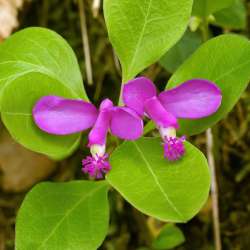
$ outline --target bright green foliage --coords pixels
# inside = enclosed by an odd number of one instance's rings
[[[68,88],[75,92],[75,94],[82,98],[87,99],[83,86],[81,75],[77,61],[73,51],[66,41],[59,35],[53,31],[43,28],[28,28],[14,34],[0,46],[0,83],[1,89],[5,83],[6,84],[19,77],[27,74],[31,72],[39,72],[57,80],[63,84]]]
[[[234,4],[235,0],[194,0],[192,15],[196,16],[205,17],[209,16],[209,15],[214,13],[218,11],[226,8],[233,4]]]
[[[34,187],[26,197],[20,209],[17,220],[16,229],[16,250],[61,250],[65,249],[70,250],[96,250],[101,244],[107,234],[109,217],[107,194],[108,186],[104,181],[100,182],[80,181],[74,181],[67,183],[42,183]]]
[[[218,85],[222,92],[222,104],[218,111],[213,115],[203,119],[195,120],[186,120],[180,121],[180,133],[190,135],[200,133],[212,126],[227,115],[234,106],[247,86],[250,78],[250,44],[248,40],[240,36],[234,35],[222,35],[208,41],[199,48],[174,74],[169,81],[167,88],[172,88],[190,79],[197,78],[204,78],[212,81]]]
[[[32,113],[32,109],[37,100],[43,96],[48,95],[57,95],[70,98],[76,97],[63,85],[55,79],[41,73],[35,72],[21,76],[14,80],[4,88],[1,103],[1,115],[4,123],[15,140],[31,150],[45,154],[53,158],[58,159],[62,158],[72,153],[76,146],[77,147],[80,136],[79,134],[64,136],[51,135],[42,131],[42,130],[37,127],[33,120]]]
[[[192,6],[192,0],[180,0],[176,1],[168,0],[128,0],[124,1],[118,0],[104,0],[104,13],[110,40],[117,53],[122,65],[123,75],[123,83],[136,76],[141,71],[151,64],[155,62],[171,47],[178,41],[184,32],[188,23]]]
[[[241,0],[237,0],[235,3],[228,8],[222,10],[217,12],[214,14],[215,20],[214,24],[225,28],[234,29],[245,29],[247,24],[247,13],[246,8]]]
[[[40,97],[52,94],[72,98],[82,98],[87,99],[83,86],[81,75],[75,55],[70,47],[63,38],[54,32],[43,28],[28,28],[16,33],[4,42],[0,47],[0,70],[1,110],[2,118],[5,125],[15,140],[30,149],[34,151],[42,153],[57,159],[62,158],[70,154],[78,144],[80,135],[78,134],[63,137],[51,135],[42,132],[33,122],[31,114],[33,106]]]
[[[176,225],[172,224],[166,224],[162,229],[160,233],[155,240],[154,240],[152,245],[155,250],[163,250],[172,249],[176,247],[185,242],[185,238],[182,232]]]
[[[155,217],[164,221],[185,222],[193,217],[200,209],[206,200],[209,192],[210,177],[206,159],[200,151],[189,143],[185,143],[187,151],[183,159],[176,162],[170,162],[163,157],[163,150],[160,139],[156,138],[142,138],[136,141],[125,142],[112,153],[111,160],[112,170],[107,176],[108,182],[129,202],[139,210],[146,214]]]
[[[188,29],[180,41],[172,48],[161,58],[160,63],[168,72],[173,73],[198,47],[202,44],[202,40],[201,35],[197,32],[192,32]]]

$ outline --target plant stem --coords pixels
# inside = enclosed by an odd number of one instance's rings
[[[219,200],[217,180],[216,173],[215,161],[213,151],[214,145],[212,129],[210,127],[206,132],[207,149],[207,153],[208,161],[211,171],[211,178],[212,182],[211,187],[212,207],[213,221],[214,234],[215,244],[215,248],[216,250],[220,250],[222,249],[221,242],[220,226],[219,213]]]
[[[90,50],[88,35],[87,28],[86,18],[84,8],[84,0],[78,0],[78,4],[80,19],[80,23],[82,36],[83,48],[85,60],[85,64],[86,70],[87,81],[89,85],[93,85],[93,78],[91,61]]]
[[[206,132],[206,141],[207,151],[208,163],[210,167],[211,173],[211,191],[212,205],[213,227],[215,244],[215,248],[216,250],[220,250],[222,249],[221,238],[220,228],[219,209],[219,198],[217,181],[216,170],[214,154],[213,149],[214,151],[214,142],[213,133],[211,128],[208,128]],[[208,23],[205,17],[203,20],[203,24],[201,28],[202,35],[203,39],[203,42],[206,42],[209,38],[209,34]]]
[[[200,28],[201,30],[203,42],[205,42],[209,40],[209,28],[208,23],[205,17],[202,22],[202,24]]]

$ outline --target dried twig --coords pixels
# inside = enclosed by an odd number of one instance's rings
[[[92,9],[93,15],[96,19],[97,18],[99,13],[101,2],[101,0],[93,0]]]
[[[87,79],[88,84],[91,85],[93,84],[93,78],[91,60],[90,51],[88,35],[87,28],[86,18],[84,8],[84,0],[78,0],[79,13],[80,17],[81,31],[82,34],[83,48],[85,59],[85,63]]]
[[[207,153],[208,161],[211,171],[211,182],[212,180],[211,187],[212,206],[213,220],[214,234],[215,244],[215,248],[216,250],[220,250],[222,249],[221,242],[220,225],[219,214],[219,208],[218,193],[218,189],[216,177],[215,161],[213,151],[214,142],[213,141],[213,136],[211,128],[210,128],[206,131],[207,147]]]

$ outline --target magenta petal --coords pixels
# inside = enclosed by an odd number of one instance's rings
[[[217,111],[221,104],[222,97],[220,89],[213,83],[207,80],[201,79],[194,79],[186,82],[175,88],[163,92],[159,94],[159,99],[165,107],[167,111],[171,113],[178,118],[184,118],[195,119],[205,117],[210,115]]]
[[[152,97],[145,102],[144,106],[146,113],[158,126],[159,127],[173,127],[178,128],[178,126],[177,119],[170,113],[166,110],[158,99],[157,97]]]
[[[91,131],[90,132],[88,137],[89,141],[89,146],[94,145],[92,144],[104,145],[106,142],[106,137],[109,129],[110,123],[111,115],[113,104],[109,99],[104,99],[100,105],[100,109],[98,117]]]
[[[139,138],[143,133],[143,122],[141,118],[134,111],[129,108],[125,107],[117,107],[113,109],[112,115],[110,128],[112,134],[122,139],[129,140],[135,140]]]
[[[65,135],[75,133],[90,128],[95,122],[97,118],[98,112],[94,105],[90,103],[80,100],[66,99],[61,97],[55,96],[44,96],[36,103],[33,109],[33,118],[37,126],[42,130],[48,133],[59,135]]]
[[[123,88],[123,101],[125,105],[134,110],[140,115],[143,115],[144,112],[143,107],[143,103],[148,99],[156,95],[157,93],[156,88],[152,81],[144,77],[140,77],[133,80],[132,80],[125,84]]]

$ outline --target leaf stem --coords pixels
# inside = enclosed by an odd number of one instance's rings
[[[209,40],[209,29],[208,22],[205,17],[202,22],[202,24],[200,28],[201,30],[202,38],[203,42],[205,42]]]

